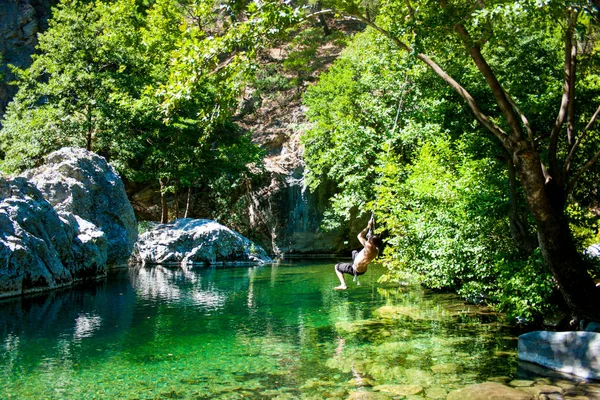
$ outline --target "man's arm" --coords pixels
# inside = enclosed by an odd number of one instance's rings
[[[371,228],[372,224],[372,220],[373,219],[369,220],[367,227],[360,232],[357,237],[359,241],[362,245],[364,247],[366,246],[367,240],[366,235],[369,229]]]

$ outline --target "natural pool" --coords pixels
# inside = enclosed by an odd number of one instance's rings
[[[201,399],[272,398],[345,398],[357,391],[375,391],[399,398],[444,398],[451,390],[499,376],[515,377],[517,370],[516,350],[517,334],[494,314],[463,303],[455,296],[425,291],[417,286],[394,287],[376,283],[384,268],[376,265],[360,278],[360,287],[348,280],[349,290],[342,292],[332,290],[338,283],[333,270],[333,261],[285,263],[258,267],[200,268],[187,271],[157,267],[118,271],[102,282],[24,299],[0,302],[0,364],[2,379],[0,398],[37,399],[144,399],[167,398]]]

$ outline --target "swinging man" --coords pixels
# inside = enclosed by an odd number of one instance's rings
[[[376,235],[368,235],[367,232],[371,232],[374,219],[373,215],[368,223],[367,227],[358,234],[357,238],[364,247],[360,252],[355,249],[352,253],[353,263],[337,263],[334,268],[336,274],[340,281],[341,285],[334,288],[336,290],[345,290],[347,288],[343,274],[353,275],[359,286],[358,276],[364,274],[367,270],[369,263],[378,256],[381,243],[380,237]]]

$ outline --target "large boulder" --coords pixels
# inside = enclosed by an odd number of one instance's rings
[[[40,291],[69,285],[77,281],[92,277],[104,276],[106,272],[106,261],[107,243],[103,234],[88,223],[67,212],[61,217],[35,186],[23,178],[7,179],[0,177],[0,297],[5,297]]]
[[[555,371],[587,379],[600,379],[600,333],[592,332],[574,331],[564,332],[534,331],[519,336],[518,345],[518,356],[520,360],[537,364]]]
[[[106,161],[103,157],[80,148],[64,148],[48,155],[45,164],[24,174],[42,193],[52,206],[60,213],[71,213],[92,224],[104,233],[108,244],[107,264],[111,265],[127,263],[138,235],[137,223],[132,206],[129,201],[122,181],[113,168]]]
[[[141,234],[133,253],[133,259],[140,263],[163,264],[192,264],[196,263],[211,264],[232,262],[265,263],[272,261],[263,248],[255,244],[240,234],[212,220],[204,219],[195,219],[183,218],[168,224],[157,224],[153,229]]]

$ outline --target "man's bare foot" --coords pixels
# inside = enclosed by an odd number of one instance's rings
[[[335,286],[334,290],[346,290],[347,288],[347,286],[343,286],[341,285],[336,287]]]

